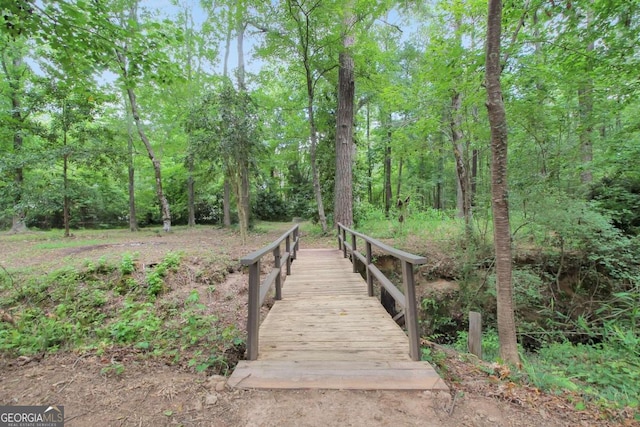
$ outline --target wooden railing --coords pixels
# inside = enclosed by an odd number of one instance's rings
[[[299,225],[296,225],[269,245],[246,256],[240,260],[242,265],[249,267],[249,273],[247,339],[247,360],[256,360],[258,356],[260,313],[260,309],[271,286],[275,283],[275,300],[281,300],[282,281],[281,276],[282,268],[286,266],[286,274],[291,275],[291,263],[296,258],[299,242]],[[261,262],[262,258],[269,253],[273,253],[274,266],[262,282],[260,282]],[[285,241],[285,252],[281,253],[281,245]]]
[[[408,333],[410,346],[409,353],[412,360],[420,360],[420,338],[418,326],[417,307],[415,292],[414,271],[414,266],[426,263],[426,258],[418,256],[396,249],[368,236],[346,227],[339,222],[338,227],[338,246],[346,259],[349,254],[353,265],[353,272],[357,274],[358,270],[357,260],[361,262],[366,268],[366,279],[369,296],[374,296],[373,280],[376,279],[380,284],[404,310],[405,324]],[[404,293],[395,286],[372,262],[372,246],[387,254],[393,256],[402,263],[402,273],[404,289]],[[365,241],[365,255],[357,251],[357,237]]]

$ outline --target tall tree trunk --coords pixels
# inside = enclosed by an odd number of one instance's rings
[[[192,154],[189,154],[186,159],[187,163],[187,169],[188,173],[187,184],[188,208],[188,227],[195,227],[196,223],[195,216],[195,191],[194,168],[194,159]]]
[[[134,159],[133,128],[132,119],[128,102],[125,96],[125,112],[127,119],[128,141],[127,147],[128,151],[128,184],[129,206],[129,227],[131,232],[135,232],[138,231],[138,226],[136,213],[135,192],[135,166]]]
[[[444,209],[443,197],[444,171],[444,133],[439,131],[437,141],[438,141],[437,164],[437,178],[435,191],[434,198],[434,209],[440,210]]]
[[[188,84],[188,92],[190,100],[194,99],[192,87],[194,87],[193,76],[193,63],[192,34],[194,25],[191,12],[188,6],[184,4],[184,15],[185,15],[183,31],[185,36],[185,41],[187,53],[187,59],[186,63]],[[187,149],[186,163],[187,173],[187,198],[188,220],[188,227],[195,227],[196,223],[195,218],[195,181],[194,176],[195,160],[192,151]]]
[[[128,59],[126,55],[129,46],[125,46],[123,51],[116,50],[116,58],[120,66],[121,76],[126,87],[130,110],[139,136],[145,147],[149,158],[153,165],[155,177],[156,195],[160,205],[163,224],[163,230],[167,232],[171,231],[171,216],[169,204],[164,194],[162,186],[162,180],[161,165],[145,132],[140,117],[136,98],[130,78]],[[137,22],[137,14],[138,0],[134,0],[130,5],[129,16],[121,18],[125,21],[124,26],[133,37],[135,30],[131,25]]]
[[[326,234],[328,230],[322,197],[318,167],[317,166],[317,132],[314,118],[312,97],[310,98],[308,104],[309,123],[311,135],[310,160],[312,172],[312,179],[315,198],[316,200],[320,223],[324,234]]]
[[[239,143],[245,145],[245,149],[241,149],[245,157],[239,159],[238,172],[238,186],[237,199],[241,238],[243,243],[246,243],[249,229],[250,203],[249,166],[248,149],[246,146],[251,142],[244,140]],[[237,71],[238,87],[239,92],[246,93],[244,54],[244,34],[245,26],[242,0],[237,0],[236,21],[238,67]]]
[[[133,89],[129,87],[127,90],[131,111],[139,136],[147,151],[148,156],[152,163],[154,169],[156,189],[156,194],[160,204],[163,223],[163,230],[167,232],[171,231],[171,217],[169,204],[163,192],[161,166],[160,162],[156,156],[152,146],[144,131],[138,111],[136,98]]]
[[[371,147],[370,132],[370,106],[367,102],[366,125],[367,154],[367,184],[368,200],[369,204],[373,204],[373,191],[372,182],[373,160],[373,155]]]
[[[63,217],[64,233],[64,237],[70,237],[70,201],[69,192],[68,169],[68,159],[69,155],[66,151],[67,145],[67,131],[65,128],[63,131],[63,145],[64,149],[63,160]]]
[[[225,169],[224,173],[223,196],[223,227],[231,227],[231,194],[230,171]],[[228,14],[228,23],[225,41],[225,49],[223,65],[223,75],[226,79],[228,76],[228,63],[230,52],[231,42],[234,25],[234,16],[230,8]]]
[[[581,183],[587,185],[591,184],[593,180],[593,176],[591,168],[591,163],[593,159],[593,80],[590,75],[592,68],[590,56],[594,49],[594,43],[590,42],[587,46],[586,71],[587,75],[578,92],[578,98],[581,128],[579,137],[580,141],[580,149],[582,165],[582,170],[580,175]],[[592,12],[590,10],[589,17],[590,21]],[[588,22],[587,26],[591,26],[591,22]]]
[[[491,149],[492,155],[491,188],[496,264],[497,318],[501,358],[507,362],[519,365],[519,359],[517,345],[513,297],[511,240],[509,214],[507,175],[507,144],[508,140],[505,107],[503,102],[500,79],[501,70],[500,49],[502,10],[502,0],[489,0],[486,53],[486,79],[488,116],[491,130]]]
[[[13,136],[13,149],[14,155],[18,160],[18,165],[14,170],[13,211],[12,224],[11,233],[17,233],[27,231],[26,222],[26,215],[23,203],[24,174],[22,164],[23,161],[22,156],[23,143],[22,128],[25,119],[22,115],[22,108],[20,96],[20,76],[24,75],[20,71],[24,65],[22,55],[16,51],[15,56],[11,61],[12,69],[10,72],[4,53],[2,56],[2,64],[4,73],[9,84],[12,107],[12,117],[14,125]]]
[[[461,123],[462,119],[460,111],[461,107],[461,95],[457,91],[452,95],[451,114],[451,120],[450,125],[451,129],[453,150],[456,164],[458,205],[458,216],[465,219],[465,234],[468,240],[472,237],[471,184],[465,157],[466,148],[463,142],[463,135],[461,129]]]
[[[343,37],[343,49],[339,56],[338,99],[336,118],[336,163],[334,201],[334,222],[342,224],[349,227],[353,225],[353,158],[354,152],[353,138],[354,104],[355,88],[354,61],[349,51],[355,42],[351,27],[355,21],[353,13],[353,1],[348,1],[345,6],[345,16],[344,21],[345,31]]]
[[[303,11],[299,5],[296,6],[300,11],[304,17],[304,23],[301,19],[292,2],[287,2],[290,15],[297,23],[299,27],[299,39],[301,60],[305,69],[305,73],[307,92],[307,112],[309,124],[310,138],[310,159],[312,174],[312,181],[319,219],[320,224],[324,234],[328,232],[327,222],[324,207],[317,160],[318,135],[315,120],[314,106],[315,98],[315,92],[313,70],[310,61],[310,12]]]
[[[385,148],[384,165],[384,170],[385,208],[385,216],[389,217],[393,197],[392,193],[391,178],[391,132],[390,129],[387,133],[387,139]]]

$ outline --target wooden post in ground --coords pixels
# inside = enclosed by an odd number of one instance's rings
[[[482,325],[481,314],[477,312],[469,312],[469,321],[468,344],[468,351],[473,354],[482,360]]]

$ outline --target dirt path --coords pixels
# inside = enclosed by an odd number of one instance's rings
[[[221,377],[207,377],[163,365],[134,362],[126,363],[124,373],[104,372],[111,360],[93,356],[77,357],[70,355],[61,355],[32,361],[22,366],[15,361],[5,361],[2,367],[3,379],[0,385],[0,401],[4,404],[60,404],[65,406],[66,426],[190,426],[368,426],[566,426],[581,425],[574,420],[554,420],[551,415],[543,410],[533,413],[508,403],[473,395],[459,396],[452,409],[451,398],[420,392],[364,391],[244,391],[221,389]]]

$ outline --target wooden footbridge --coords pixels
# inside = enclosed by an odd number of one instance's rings
[[[249,314],[247,330],[247,360],[240,362],[227,382],[229,386],[239,388],[294,389],[449,390],[429,363],[421,361],[412,266],[424,263],[425,259],[398,250],[340,225],[337,249],[299,249],[298,226],[294,227],[270,245],[243,258],[241,263],[249,267]],[[372,262],[372,247],[399,259],[403,267],[403,291],[399,290]],[[374,294],[374,280],[393,297],[402,310],[408,335],[385,310]],[[260,309],[269,290],[275,284],[275,303],[260,324]],[[273,266],[261,279],[261,264],[268,259]],[[366,250],[364,255],[357,250],[357,241],[364,242]],[[360,267],[366,274],[366,281],[358,272]],[[292,260],[296,268],[292,273]]]

